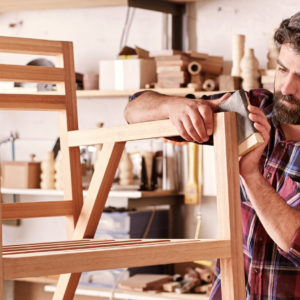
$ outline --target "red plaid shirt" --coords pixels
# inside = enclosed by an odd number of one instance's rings
[[[300,299],[300,227],[296,232],[288,252],[285,252],[276,245],[268,235],[257,216],[247,195],[243,186],[241,187],[243,239],[244,261],[247,299],[256,300],[277,300],[281,299],[288,300]],[[280,127],[276,128],[271,122],[272,128],[270,141],[261,160],[261,171],[266,179],[283,199],[293,208],[300,211],[300,142],[286,141]],[[273,94],[265,90],[251,90],[249,96],[251,103],[260,107],[271,121],[271,116],[273,101]],[[218,266],[216,270],[216,275],[211,294],[210,299],[217,300],[222,299],[219,272]]]
[[[300,227],[296,232],[288,252],[285,252],[276,245],[264,229],[255,212],[243,186],[241,186],[241,197],[243,236],[244,264],[245,270],[246,292],[248,300],[293,300],[300,299]],[[280,127],[276,128],[270,121],[272,127],[269,144],[266,148],[261,160],[261,171],[266,179],[274,188],[281,197],[293,208],[300,211],[300,141],[296,142],[286,141]],[[273,106],[273,94],[265,90],[260,89],[250,91],[249,97],[252,104],[261,108],[270,120]],[[220,271],[217,265],[215,279],[210,298],[212,300],[218,300],[222,299],[221,294]],[[203,97],[203,99],[219,98],[222,95],[218,95]],[[142,92],[132,95],[131,100],[139,96]]]

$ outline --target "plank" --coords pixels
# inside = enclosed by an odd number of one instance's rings
[[[231,249],[231,258],[220,259],[221,271],[221,276],[222,298],[233,300],[245,300],[246,295],[245,290],[244,270],[241,217],[240,182],[239,174],[238,157],[237,132],[236,127],[236,118],[235,113],[227,113],[223,114],[215,114],[214,145],[216,173],[217,193],[218,229],[218,239],[230,239]]]
[[[2,219],[7,220],[7,219],[30,218],[46,217],[63,216],[72,215],[72,201],[50,201],[48,202],[37,202],[15,203],[8,203],[2,204]]]
[[[57,56],[56,57],[56,67],[64,67],[66,75],[64,85],[58,83],[57,87],[58,91],[65,90],[66,98],[66,110],[61,112],[59,115],[59,122],[60,138],[61,154],[64,173],[63,172],[64,188],[64,199],[73,199],[73,212],[72,216],[67,218],[66,222],[68,238],[71,238],[74,229],[83,204],[82,179],[81,171],[80,152],[79,146],[69,149],[67,141],[67,131],[78,129],[78,115],[77,110],[76,85],[74,63],[73,46],[71,42],[63,42],[63,53]]]
[[[9,1],[4,1],[0,3],[0,12],[7,12],[25,10],[42,10],[55,9],[78,8],[88,8],[110,6],[125,6],[130,5],[131,1],[129,0],[88,0],[84,1],[78,0],[34,0],[11,0]],[[162,2],[183,3],[190,3],[198,0],[169,0],[165,1],[158,1]]]
[[[122,246],[124,247],[129,246],[138,245],[142,242],[140,240],[136,240],[110,241],[105,241],[91,239],[83,243],[80,241],[76,243],[70,243],[66,242],[59,245],[55,243],[53,246],[50,242],[48,245],[40,247],[29,246],[23,245],[22,248],[11,249],[7,252],[6,247],[3,251],[4,255],[21,254],[38,253],[45,252],[73,250],[85,249],[89,249],[105,247],[118,247]],[[154,242],[149,240],[143,242],[143,244],[163,243],[168,240],[163,240]]]
[[[53,110],[57,111],[58,110],[62,110],[66,108],[66,99],[64,95],[43,95],[21,94],[0,94],[0,109],[19,110]]]
[[[62,42],[60,41],[38,40],[39,39],[22,38],[10,37],[0,36],[0,52],[9,53],[16,53],[20,54],[22,53],[26,54],[47,55],[56,55],[62,52]],[[2,7],[7,4],[12,4],[12,0],[8,2],[0,2],[0,11],[2,11]],[[23,2],[26,4],[26,1]]]
[[[159,121],[145,122],[136,124],[132,124],[120,126],[116,126],[108,128],[100,128],[87,130],[73,131],[68,133],[68,138],[69,146],[72,147],[82,145],[93,145],[100,144],[106,142],[122,142],[127,141],[144,139],[161,137],[162,135],[166,137],[174,136],[179,135],[175,127],[170,120],[161,120]]]
[[[137,140],[153,138],[178,136],[178,132],[174,125],[172,124],[170,120],[158,120],[160,121],[155,121],[111,127],[107,128],[99,128],[95,129],[74,131],[68,132],[68,142],[70,147],[78,146],[82,145],[93,145],[100,144],[106,142],[117,142]],[[255,134],[248,139],[244,141],[239,148],[239,155],[243,155],[261,144],[261,138]]]
[[[6,2],[1,3],[0,8],[0,12],[18,11],[23,10],[43,10],[54,9],[77,8],[88,8],[92,7],[113,6],[125,6],[128,4],[128,0],[90,0],[86,1],[76,0],[44,0],[11,0]]]
[[[31,66],[27,65],[23,66],[19,65],[10,65],[0,64],[0,80],[8,81],[23,82],[47,83],[58,83],[64,81],[64,72],[63,68],[57,68],[42,66]]]
[[[7,279],[48,275],[53,275],[68,272],[76,274],[84,269],[85,271],[112,269],[117,268],[163,264],[168,264],[178,262],[187,262],[202,259],[210,259],[216,257],[227,258],[230,254],[230,242],[227,240],[219,241],[211,240],[207,241],[193,240],[186,240],[182,241],[172,240],[170,242],[146,245],[142,244],[125,247],[116,247],[108,246],[107,248],[93,249],[83,249],[61,252],[50,252],[34,254],[25,254],[5,255],[3,260],[4,266],[4,278]],[[58,299],[63,299],[61,293]]]

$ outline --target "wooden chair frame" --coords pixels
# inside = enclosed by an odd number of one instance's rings
[[[0,37],[0,51],[5,52],[54,55],[57,59],[57,68],[0,65],[0,80],[51,82],[59,83],[60,90],[65,91],[64,95],[0,95],[0,109],[58,110],[60,117],[60,134],[64,168],[64,201],[33,203],[1,204],[2,219],[59,216],[67,216],[69,241],[19,245],[1,246],[1,295],[3,300],[3,279],[9,279],[61,274],[53,299],[73,299],[81,272],[95,270],[186,262],[202,259],[220,258],[221,266],[223,299],[234,300],[245,300],[245,289],[243,261],[241,215],[239,183],[238,154],[235,113],[218,113],[214,115],[215,128],[214,135],[217,187],[218,225],[219,235],[217,240],[198,240],[194,239],[176,240],[97,240],[93,238],[121,157],[126,141],[162,137],[169,137],[178,135],[175,127],[167,120],[91,130],[78,130],[72,43]],[[103,144],[100,157],[95,166],[95,170],[85,200],[82,196],[79,146]]]

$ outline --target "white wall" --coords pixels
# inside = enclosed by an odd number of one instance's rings
[[[299,0],[231,0],[200,0],[195,3],[190,5],[188,11],[188,26],[190,34],[190,39],[188,44],[191,49],[215,55],[223,56],[227,60],[231,60],[231,37],[235,34],[246,34],[246,42],[245,47],[250,48],[254,48],[261,68],[266,68],[267,43],[274,29],[278,27],[281,21],[299,11]]]

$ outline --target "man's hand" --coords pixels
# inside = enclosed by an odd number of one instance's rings
[[[195,141],[201,143],[206,142],[213,133],[213,112],[217,110],[219,104],[229,98],[232,94],[228,93],[219,98],[215,100],[187,99],[174,99],[168,106],[168,112],[169,118],[176,127],[179,133],[185,140],[190,141]]]
[[[268,144],[270,137],[270,133],[271,127],[264,113],[257,107],[250,105],[249,104],[248,109],[250,113],[249,115],[249,119],[254,122],[254,126],[262,136],[265,142],[241,158],[239,163],[240,167],[240,174],[244,180],[248,180],[255,175],[259,174],[259,161],[267,144]]]

